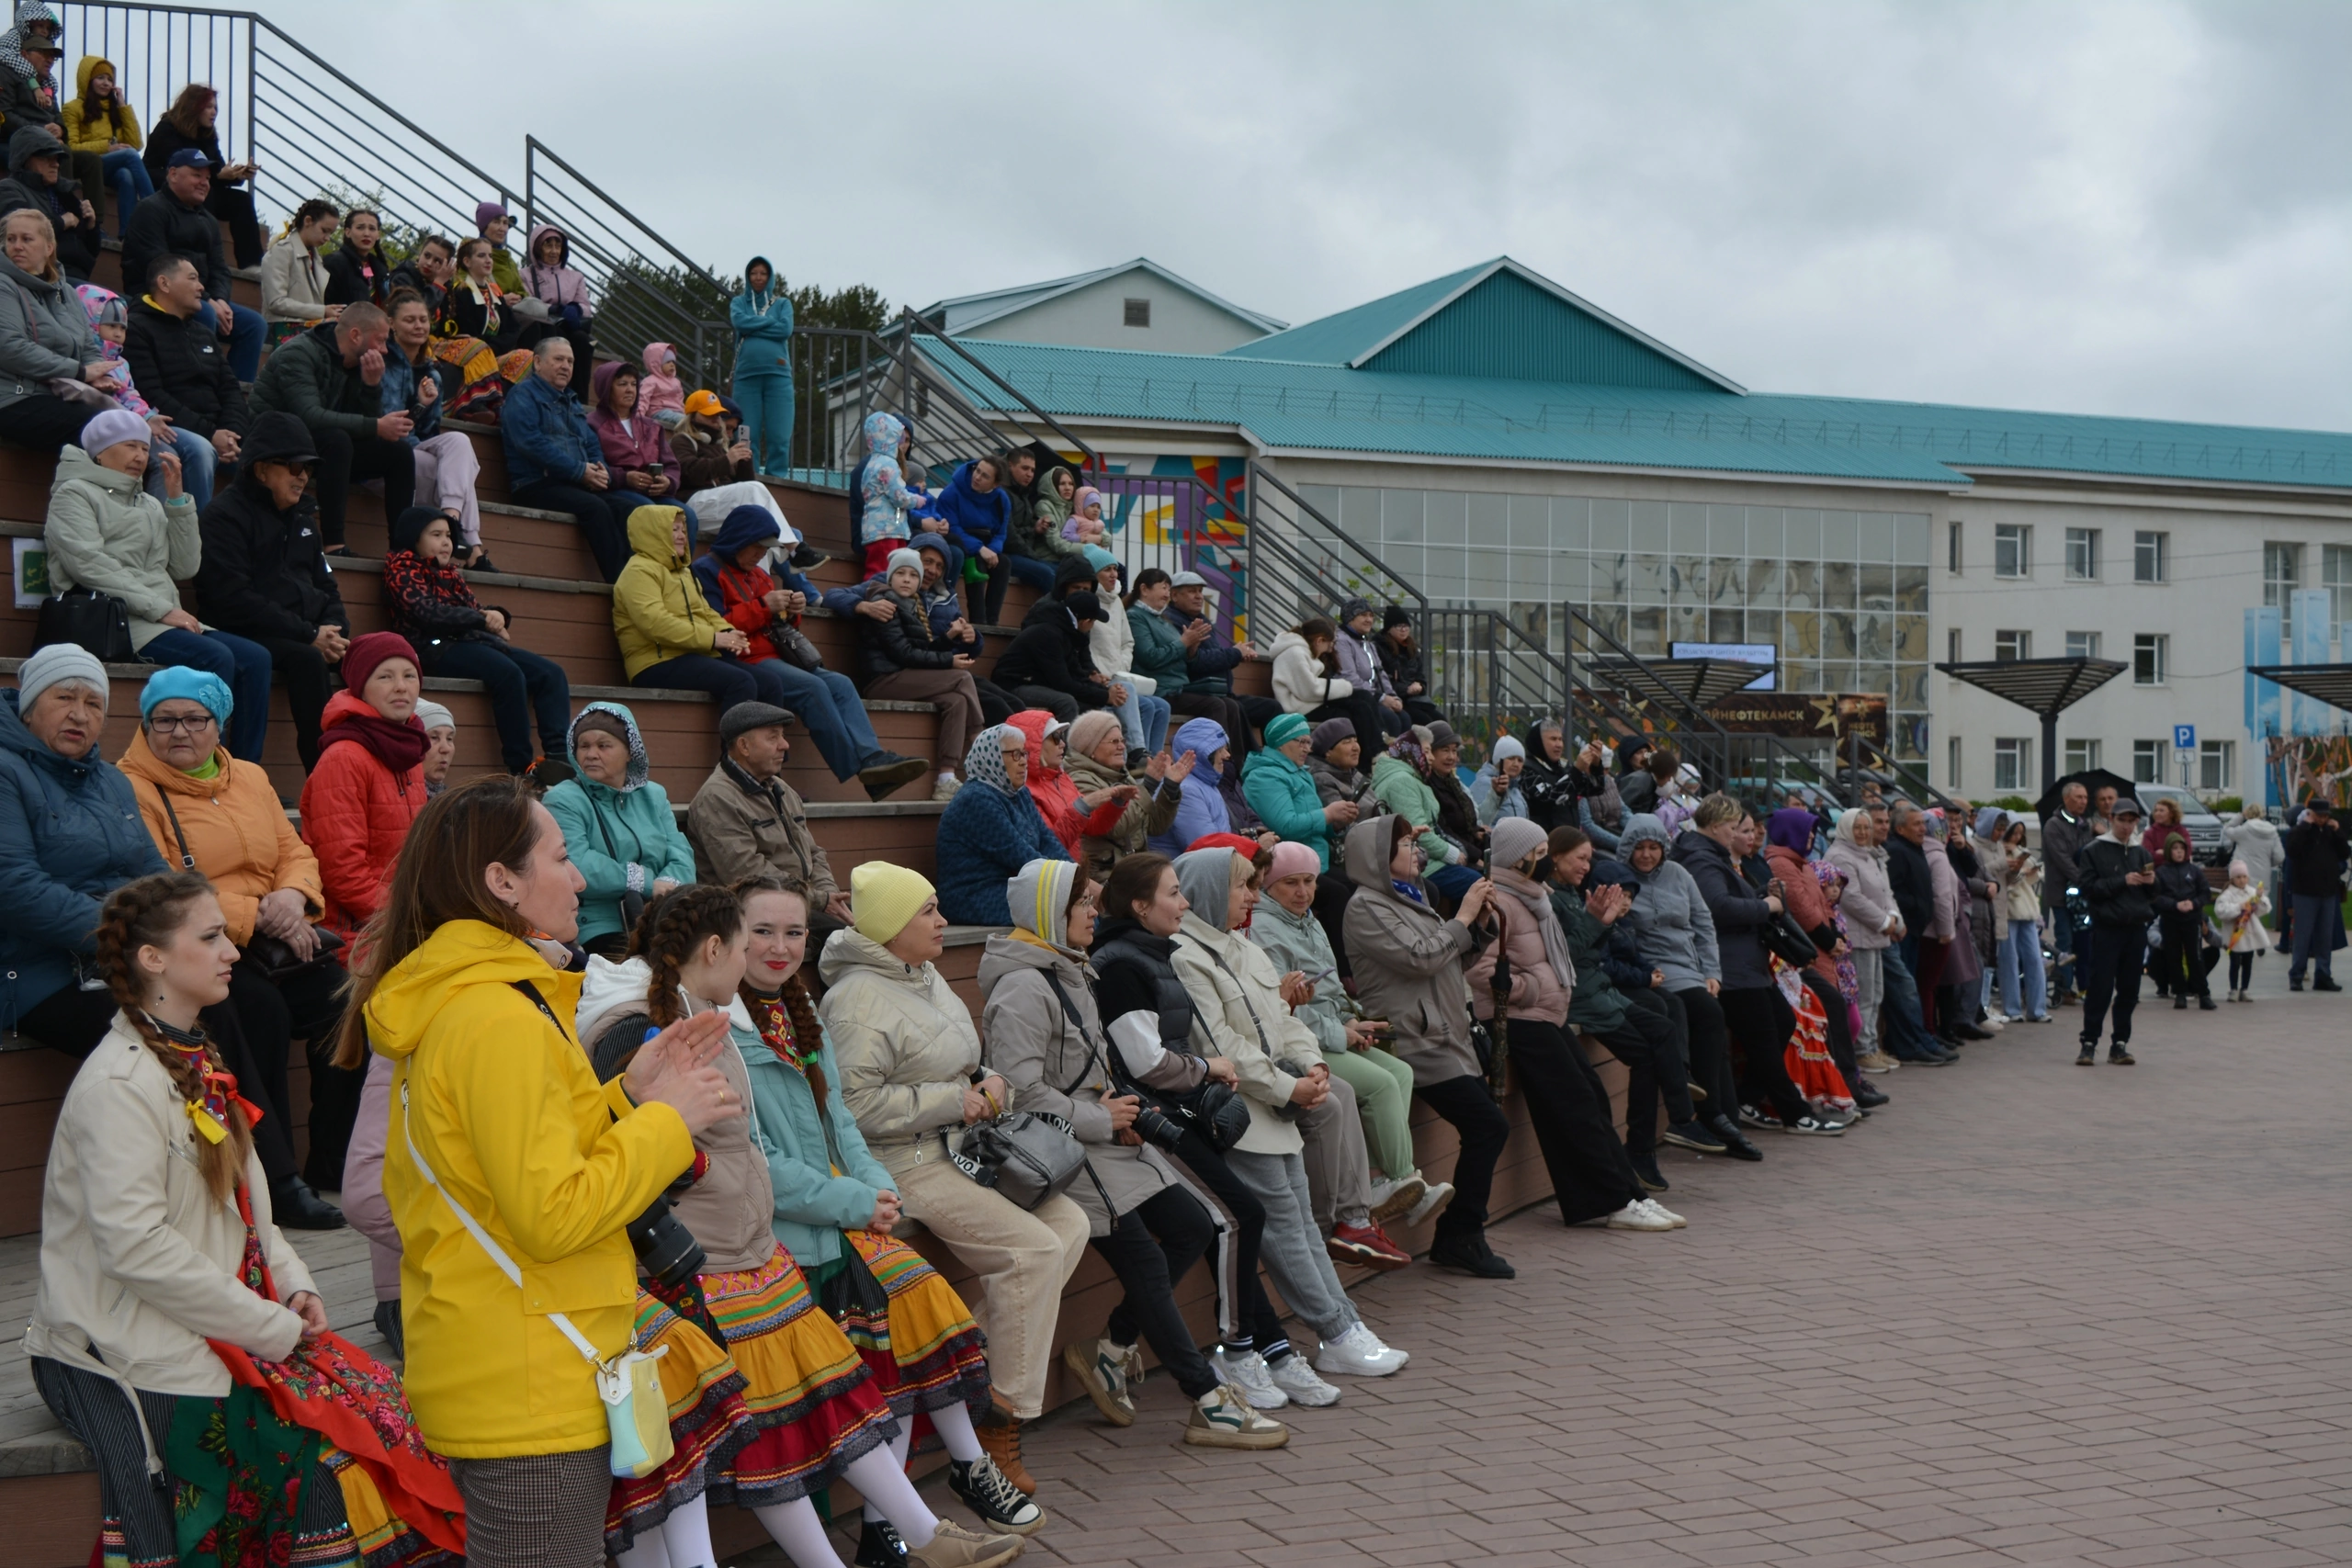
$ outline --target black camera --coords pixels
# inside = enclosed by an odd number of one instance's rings
[[[624,1229],[640,1267],[651,1280],[674,1292],[695,1283],[707,1263],[707,1253],[692,1232],[673,1213],[673,1203],[692,1184],[691,1171],[672,1185]]]

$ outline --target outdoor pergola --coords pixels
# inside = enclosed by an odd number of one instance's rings
[[[2246,672],[2342,710],[2352,711],[2352,663],[2248,666]]]
[[[2118,660],[2085,657],[1942,662],[1934,665],[1940,671],[2037,714],[2041,723],[2041,787],[2046,793],[2057,779],[2057,721],[2061,713],[2125,671],[2128,666]]]
[[[1598,658],[1588,661],[1590,671],[1625,693],[1653,701],[1679,701],[1702,710],[1773,671],[1771,665],[1708,658],[1643,660],[1622,658]]]

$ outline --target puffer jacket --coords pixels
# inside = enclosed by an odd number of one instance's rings
[[[222,428],[243,434],[251,418],[243,390],[228,362],[227,344],[220,336],[212,312],[201,310],[185,320],[162,310],[142,298],[131,299],[124,356],[143,396],[177,428],[208,438]]]
[[[1271,647],[1272,691],[1284,711],[1303,716],[1326,704],[1348,699],[1357,689],[1348,679],[1326,672],[1321,662],[1314,657],[1306,639],[1294,630],[1279,634]]]
[[[1499,954],[1509,954],[1510,975],[1506,1010],[1509,1017],[1560,1026],[1566,1022],[1571,1011],[1572,987],[1560,980],[1548,957],[1538,919],[1520,897],[1522,890],[1548,900],[1548,893],[1514,870],[1496,873],[1494,896],[1488,901],[1500,931],[1500,941],[1488,942],[1465,972],[1472,1009],[1479,1018],[1490,1021],[1494,1014],[1493,978]]]
[[[1811,863],[1797,852],[1782,845],[1770,845],[1763,852],[1771,875],[1781,878],[1784,887],[1784,910],[1814,939],[1819,954],[1808,967],[1832,986],[1838,985],[1836,963],[1829,953],[1838,937],[1833,906]]]
[[[843,1230],[864,1228],[871,1218],[878,1191],[895,1187],[889,1172],[872,1156],[840,1092],[841,1067],[829,1043],[821,1047],[817,1066],[829,1089],[820,1110],[808,1077],[796,1066],[780,1059],[753,1029],[738,1024],[731,1036],[748,1068],[753,1139],[765,1156],[774,1205],[771,1232],[806,1271],[821,1270],[844,1255]]]
[[[1696,829],[1677,836],[1669,857],[1690,873],[1704,903],[1715,932],[1720,978],[1724,989],[1755,989],[1772,986],[1770,957],[1761,938],[1761,927],[1771,918],[1768,905],[1750,885],[1727,849]]]
[[[0,1025],[13,1028],[27,1010],[75,981],[75,957],[89,954],[103,898],[122,883],[166,869],[141,821],[130,782],[94,749],[81,759],[66,759],[41,744],[19,720],[17,690],[0,691],[0,903],[10,914],[0,927]]]
[[[1330,870],[1331,827],[1312,774],[1274,747],[1265,747],[1247,757],[1242,768],[1242,787],[1245,799],[1268,829],[1286,840],[1299,842],[1316,851],[1322,871]]]
[[[939,515],[947,523],[950,540],[969,556],[985,547],[1003,554],[1012,505],[1003,485],[983,494],[971,487],[973,463],[967,462],[957,467],[937,502]],[[870,495],[873,482],[871,468],[866,480]]]
[[[401,1294],[407,1358],[402,1382],[420,1429],[434,1451],[454,1458],[502,1458],[594,1450],[610,1440],[605,1412],[582,1356],[548,1321],[560,1311],[604,1357],[630,1344],[638,1298],[635,1255],[622,1229],[693,1162],[695,1147],[683,1118],[665,1103],[633,1104],[620,1081],[602,1085],[571,1032],[582,979],[559,972],[530,944],[486,923],[462,919],[445,925],[383,975],[364,1007],[372,1048],[395,1063],[382,1189],[402,1241]],[[524,1282],[518,1291],[456,1216],[459,1206],[519,1264]],[[427,1185],[411,1150],[412,1141],[440,1185]]]
[[[194,867],[210,882],[221,906],[230,937],[242,947],[250,941],[260,899],[275,892],[290,889],[302,895],[308,918],[315,919],[325,911],[319,860],[290,822],[263,766],[232,759],[224,747],[213,752],[219,770],[210,779],[199,779],[170,766],[153,756],[143,730],[135,736],[119,764],[132,787],[143,822],[159,852],[175,869],[182,865],[182,840]]]
[[[140,479],[101,465],[76,446],[63,446],[59,453],[43,533],[53,592],[86,587],[122,600],[129,619],[132,646],[139,649],[164,630],[162,616],[180,607],[179,584],[194,578],[202,561],[201,538],[194,499],[185,493],[166,502],[144,492]]]
[[[380,388],[365,383],[357,367],[345,366],[335,340],[340,326],[331,321],[305,330],[272,350],[251,392],[250,406],[256,414],[277,412],[291,413],[311,430],[334,429],[356,440],[373,439],[382,412]],[[511,393],[504,408],[514,408]]]
[[[753,1142],[749,1118],[736,1116],[695,1135],[695,1147],[705,1159],[705,1170],[673,1202],[673,1213],[704,1247],[712,1270],[739,1271],[758,1269],[774,1256],[777,1244],[772,1228],[775,1202],[766,1157]],[[651,1022],[646,1007],[651,967],[640,957],[616,963],[591,956],[584,973],[575,1031],[600,1080],[612,1081],[643,1043]],[[752,1103],[747,1063],[737,1041],[756,1032],[741,1000],[729,998],[730,1036],[713,1062],[741,1105]],[[694,1016],[721,1004],[680,991],[683,1016]]]
[[[1346,625],[1340,625],[1335,641],[1335,653],[1341,675],[1353,689],[1382,699],[1396,694],[1390,684],[1379,657],[1376,633],[1371,637],[1358,637]]]
[[[34,395],[46,395],[48,381],[57,378],[81,379],[84,366],[104,358],[103,347],[62,266],[55,281],[35,277],[0,255],[0,408]]]
[[[571,734],[575,739],[581,719],[596,711],[618,716],[628,732],[629,760],[621,789],[609,788],[581,773],[548,790],[542,801],[563,831],[569,855],[587,884],[580,896],[579,939],[583,942],[625,930],[622,899],[628,892],[650,897],[655,881],[666,879],[684,885],[695,880],[695,848],[677,828],[674,811],[663,787],[650,778],[650,758],[632,713],[622,705],[602,701],[588,704],[574,719]]]
[[[2245,862],[2251,877],[2257,886],[2267,889],[2285,863],[2284,842],[2278,829],[2266,818],[2253,818],[2223,826],[2223,836],[2233,847],[2233,858]]]
[[[1096,974],[1097,1006],[1114,1021],[1135,1011],[1150,1012],[1157,1021],[1159,1043],[1166,1052],[1204,1060],[1206,1034],[1199,1029],[1193,998],[1174,969],[1175,939],[1154,934],[1131,917],[1111,916],[1100,920],[1090,956]]]
[[[967,646],[948,643],[933,628],[925,607],[918,598],[900,595],[890,590],[886,575],[867,580],[854,591],[859,601],[879,600],[893,606],[896,612],[888,621],[856,615],[854,624],[857,633],[859,674],[867,679],[879,679],[903,670],[952,670],[957,653],[970,651]]]
[[[1094,975],[1080,954],[1038,941],[997,934],[989,937],[977,980],[985,998],[981,1023],[987,1067],[1001,1076],[1025,1109],[1064,1117],[1085,1149],[1093,1179],[1081,1175],[1066,1191],[1087,1215],[1091,1235],[1107,1236],[1115,1215],[1127,1213],[1178,1180],[1165,1155],[1153,1145],[1127,1145],[1117,1143],[1103,1100],[1117,1092],[1102,1053],[1116,1048],[1107,1040],[1095,995]],[[1075,1026],[1047,979],[1051,975],[1079,1016]]]
[[[251,455],[268,430],[255,430],[246,448],[249,459],[233,482],[217,491],[199,517],[203,558],[196,580],[199,613],[208,626],[253,638],[309,642],[321,626],[334,625],[349,635],[350,618],[323,553],[315,498],[306,494],[282,512],[253,476]],[[256,422],[257,425],[286,427],[282,418]]]
[[[576,307],[582,321],[594,318],[594,303],[583,274],[569,265],[569,237],[553,224],[541,223],[533,227],[528,233],[521,275],[525,287],[523,291],[555,308],[560,319],[566,307]],[[554,264],[542,264],[538,258],[542,241],[552,237],[562,246]]]
[[[348,939],[373,917],[388,894],[396,862],[411,828],[427,802],[422,763],[397,774],[356,739],[338,739],[336,729],[343,719],[374,715],[374,710],[349,691],[339,691],[329,700],[322,718],[322,748],[317,764],[306,780],[300,798],[303,837],[317,857],[324,905],[323,925]]]
[[[631,679],[652,665],[684,655],[713,655],[718,634],[729,625],[711,605],[684,558],[673,548],[673,536],[679,508],[664,505],[640,506],[628,516],[628,533],[632,553],[613,587],[611,620],[628,673]]]
[[[1074,788],[1082,795],[1125,784],[1135,784],[1142,793],[1125,806],[1114,823],[1102,832],[1082,829],[1079,853],[1099,885],[1120,857],[1144,851],[1151,835],[1166,835],[1172,829],[1185,787],[1182,782],[1165,778],[1155,786],[1148,775],[1106,766],[1091,757],[1073,754],[1066,757],[1065,769]]]
[[[77,1072],[59,1111],[43,1182],[38,1293],[23,1341],[28,1355],[48,1358],[101,1378],[122,1378],[142,1392],[202,1398],[223,1398],[232,1387],[228,1371],[206,1340],[221,1339],[265,1359],[284,1359],[302,1335],[301,1320],[281,1302],[318,1287],[272,1220],[267,1182],[257,1156],[249,1154],[243,1179],[257,1236],[280,1301],[265,1300],[241,1279],[248,1232],[235,1207],[214,1201],[198,1167],[194,1127],[167,1068],[119,1012],[109,1032]]]
[[[841,1066],[840,1092],[873,1155],[897,1178],[948,1157],[943,1132],[963,1125],[962,1093],[975,1079],[982,1059],[981,1043],[967,1010],[933,964],[911,967],[853,928],[836,932],[824,947],[820,967],[828,988],[819,1009]]]
[[[1344,869],[1359,889],[1348,903],[1343,930],[1361,1005],[1369,1016],[1387,1019],[1393,1029],[1390,1050],[1412,1068],[1416,1085],[1429,1086],[1478,1074],[1469,1033],[1469,998],[1464,965],[1475,952],[1476,940],[1468,928],[1399,893],[1392,883],[1388,865],[1392,829],[1386,821],[1375,818],[1351,827],[1343,842]]]
[[[1007,723],[1025,736],[1028,759],[1026,788],[1040,817],[1065,849],[1067,859],[1076,861],[1087,835],[1105,835],[1121,821],[1126,809],[1124,802],[1110,801],[1090,810],[1081,800],[1080,788],[1064,769],[1046,767],[1042,755],[1043,733],[1052,716],[1035,709],[1016,713]]]
[[[1633,872],[1642,885],[1629,914],[1618,923],[1631,928],[1642,963],[1666,976],[1662,989],[1678,992],[1703,987],[1708,980],[1722,978],[1716,931],[1705,899],[1690,871],[1676,862],[1662,825],[1656,816],[1637,814],[1629,818],[1623,842],[1627,856],[1639,841],[1668,843],[1669,855],[1649,873]]]
[[[1366,816],[1385,811],[1385,804],[1371,794],[1368,775],[1360,768],[1342,770],[1334,767],[1326,756],[1310,755],[1306,767],[1316,784],[1318,799],[1324,806],[1343,801],[1358,803],[1364,807]]]

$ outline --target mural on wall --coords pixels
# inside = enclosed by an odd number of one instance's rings
[[[1220,633],[1229,638],[1248,636],[1245,501],[1247,464],[1244,458],[1160,455],[1146,468],[1116,465],[1094,481],[1107,495],[1105,513],[1114,550],[1131,577],[1147,567],[1199,572],[1208,581]]]
[[[2265,739],[2269,782],[2277,796],[2273,804],[2299,803],[2313,793],[2324,796],[2341,807],[2352,806],[2352,736],[2339,735],[2325,736],[2271,736]]]

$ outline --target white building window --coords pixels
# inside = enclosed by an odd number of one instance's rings
[[[1994,787],[1997,792],[2017,792],[2026,789],[2032,773],[2032,756],[2033,741],[2029,738],[1996,738],[1994,744]]]
[[[1123,299],[1123,324],[1127,327],[1148,328],[1151,323],[1151,301],[1148,299]]]
[[[2293,647],[2292,604],[2294,593],[2301,586],[2303,547],[2300,543],[2265,542],[2263,548],[2264,583],[2264,605],[2277,607],[2279,611],[2282,644]]]
[[[1948,662],[1958,663],[1962,661],[1963,642],[1962,630],[1957,627],[1948,629]]]
[[[2100,657],[2101,637],[2098,631],[2070,631],[2065,634],[2066,657],[2072,659],[2096,659]]]
[[[2141,530],[2134,533],[2134,581],[2143,583],[2162,583],[2168,581],[2169,564],[2169,536],[2165,532]]]
[[[2031,569],[2031,525],[2005,524],[1995,525],[1995,574],[1997,578],[2017,579],[2030,576]]]
[[[2341,638],[2343,624],[2352,617],[2352,546],[2329,544],[2322,547],[2321,585],[2330,592],[2330,639],[2332,645]]]
[[[1963,561],[1962,546],[1962,524],[1956,519],[1948,524],[1947,570],[1955,575],[1962,573]]]
[[[2064,744],[2064,763],[2065,772],[2070,774],[2100,768],[2103,748],[2100,740],[2094,739],[2069,739]]]
[[[1995,658],[1996,661],[2018,661],[2031,659],[2031,634],[2030,630],[2016,629],[2012,630],[1997,630],[1995,635]]]
[[[2138,739],[2133,742],[2132,777],[2135,783],[2163,783],[2164,764],[2169,750],[2169,742],[2162,739]]]
[[[1964,781],[1962,777],[1962,744],[1960,736],[1951,736],[1947,740],[1947,786],[1953,789],[1964,788]]]
[[[2169,637],[2165,634],[2137,634],[2134,638],[2132,678],[2135,685],[2158,686],[2165,684],[2167,680]]]
[[[2208,791],[2228,790],[2234,784],[2234,742],[2230,740],[2204,740],[2199,747],[2199,788]]]
[[[2100,530],[2092,528],[2070,528],[2065,530],[2066,576],[2071,581],[2095,581],[2099,577],[2100,546]]]

